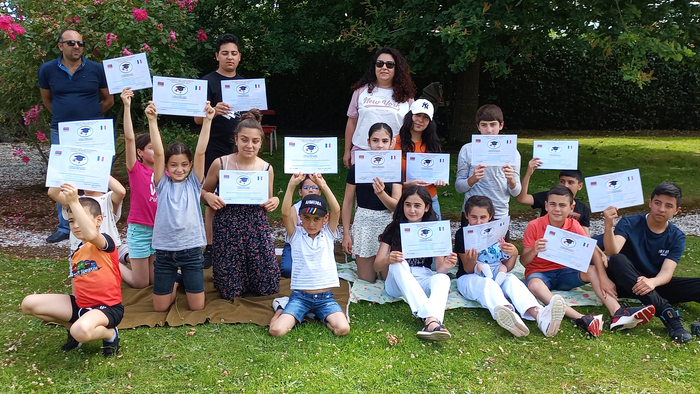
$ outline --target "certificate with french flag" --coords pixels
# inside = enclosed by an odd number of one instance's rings
[[[115,153],[115,143],[113,119],[104,119],[84,120],[68,122],[59,122],[58,126],[59,134],[59,140],[62,145],[103,150],[109,150],[113,156]]]
[[[476,166],[481,165],[492,166],[515,165],[518,158],[517,151],[517,135],[490,135],[481,134],[477,135],[472,135],[471,154],[471,165]]]
[[[479,252],[498,242],[502,238],[504,238],[508,230],[510,222],[510,216],[506,216],[506,217],[479,225],[470,225],[463,228],[463,233],[465,250],[475,249]]]
[[[266,202],[269,198],[269,171],[251,171],[221,170],[219,173],[219,195],[227,204],[246,205],[258,205]]]
[[[310,174],[316,173],[321,174],[338,174],[338,148],[337,137],[310,138],[284,137],[284,172],[287,174],[295,174],[297,173]]]
[[[404,259],[449,256],[452,251],[450,220],[424,222],[404,223],[400,224],[401,243],[402,251]]]
[[[397,150],[388,150],[382,151],[378,150],[362,151],[354,151],[355,157],[355,183],[374,183],[373,178],[379,178],[385,183],[391,183],[402,182],[401,175],[401,151]]]
[[[538,253],[538,257],[583,272],[588,270],[597,242],[593,239],[549,225],[545,230],[544,239],[547,240],[546,245],[546,251]]]
[[[417,180],[426,182],[433,185],[436,181],[441,180],[449,185],[450,165],[450,154],[428,153],[422,153],[406,152],[406,182]]]
[[[610,206],[614,206],[619,209],[644,204],[644,199],[639,169],[623,171],[595,176],[585,178],[586,187],[590,204],[591,212],[601,212]]]
[[[51,145],[45,187],[59,187],[65,183],[69,183],[79,189],[102,192],[107,192],[112,164],[113,153],[109,151],[79,147],[74,147],[62,145]]]
[[[153,100],[156,106],[156,110],[158,114],[162,114],[194,117],[206,117],[205,111],[207,96],[208,82],[204,80],[153,76]]]
[[[264,79],[261,78],[257,79],[247,79],[221,80],[222,101],[230,106],[232,112],[243,111],[247,111],[253,108],[261,110],[267,110],[266,85]]]
[[[578,154],[579,142],[575,140],[535,140],[533,144],[533,158],[539,158],[542,163],[537,169],[568,170],[574,170],[578,169]]]
[[[110,94],[120,94],[123,89],[129,87],[134,91],[153,87],[147,58],[145,53],[137,53],[139,54],[104,60],[103,65]]]

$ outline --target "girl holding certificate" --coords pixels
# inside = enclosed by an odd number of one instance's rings
[[[430,101],[423,99],[419,99],[412,104],[409,111],[404,117],[403,124],[396,139],[395,149],[400,149],[402,152],[402,169],[405,175],[406,167],[406,156],[407,152],[425,153],[441,153],[441,146],[437,134],[437,128],[436,124],[433,120],[434,108]],[[442,218],[437,195],[437,191],[436,186],[444,186],[448,184],[444,179],[431,184],[418,180],[408,182],[404,182],[404,187],[416,186],[417,185],[426,187],[430,194],[432,208],[436,215],[438,221]]]
[[[262,117],[257,108],[241,115],[241,120],[234,133],[234,153],[220,157],[211,164],[204,186],[204,199],[215,212],[212,224],[213,245],[212,262],[214,284],[225,300],[240,297],[248,291],[261,295],[270,295],[279,292],[280,269],[276,259],[267,213],[275,210],[279,204],[279,198],[273,195],[273,186],[274,175],[272,166],[258,156],[264,137],[261,121]],[[256,205],[227,204],[215,192],[219,186],[219,170],[252,171],[267,171],[269,175],[269,199],[262,204]]]
[[[376,281],[377,274],[374,270],[374,262],[379,246],[378,237],[391,221],[392,214],[401,195],[401,183],[389,183],[385,185],[380,178],[374,178],[374,183],[356,183],[355,174],[355,165],[353,164],[348,173],[344,200],[342,209],[343,231],[343,250],[349,254],[354,253],[356,257],[358,278],[372,283]],[[368,144],[372,150],[390,150],[393,146],[392,130],[386,123],[376,123],[369,130]],[[356,194],[357,196],[357,203],[352,229],[350,225],[352,212]],[[382,272],[382,277],[386,278],[386,270]]]
[[[434,256],[437,268],[437,274],[430,269],[433,258],[404,259],[402,253],[400,224],[408,222],[434,221],[436,216],[432,208],[430,194],[424,186],[411,186],[406,189],[398,202],[391,222],[380,237],[380,246],[374,264],[375,271],[380,272],[389,267],[385,283],[385,291],[393,297],[403,296],[406,300],[415,316],[423,320],[424,326],[416,335],[421,338],[431,340],[446,340],[451,338],[451,333],[442,325],[450,286],[450,279],[447,275],[448,270],[456,264],[457,256],[454,252],[447,256]]]

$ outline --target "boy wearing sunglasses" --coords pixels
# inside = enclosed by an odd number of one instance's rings
[[[301,226],[301,220],[298,216],[298,212],[304,197],[311,194],[321,195],[321,191],[318,185],[314,183],[309,174],[306,174],[304,180],[299,186],[298,193],[301,199],[292,206],[291,215],[296,223]],[[282,255],[281,264],[281,276],[287,278],[291,277],[292,264],[291,245],[286,241],[285,244]]]
[[[61,56],[42,65],[38,72],[38,81],[44,107],[52,113],[51,130],[51,144],[60,144],[58,129],[58,122],[75,121],[80,120],[102,118],[104,113],[112,107],[114,103],[113,96],[109,92],[103,66],[84,57],[83,52],[85,44],[81,35],[74,29],[69,28],[61,32],[58,37],[58,47],[61,52]],[[47,243],[54,243],[68,239],[70,231],[68,222],[61,216],[62,208],[59,203],[57,211],[59,219],[57,232],[47,238]]]

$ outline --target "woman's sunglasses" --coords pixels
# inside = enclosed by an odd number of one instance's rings
[[[388,69],[393,69],[395,66],[395,62],[393,61],[386,61],[378,60],[375,62],[375,66],[378,68],[382,68],[385,64]]]

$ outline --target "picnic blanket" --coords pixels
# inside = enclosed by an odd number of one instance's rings
[[[290,279],[284,277],[280,283],[280,292],[274,295],[266,296],[247,295],[241,298],[236,298],[231,301],[222,299],[219,292],[214,287],[212,279],[212,269],[208,269],[204,271],[205,291],[205,309],[198,311],[191,311],[188,306],[184,290],[178,290],[176,301],[167,312],[154,312],[153,307],[151,286],[143,289],[134,289],[122,282],[122,297],[125,310],[124,317],[118,328],[122,329],[143,326],[153,327],[167,325],[171,326],[194,325],[202,324],[208,321],[214,323],[251,323],[266,327],[274,314],[272,307],[272,299],[290,295]],[[336,300],[340,305],[347,318],[349,306],[349,293],[350,287],[347,281],[341,279],[339,288],[332,289]]]

